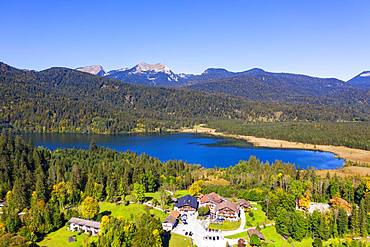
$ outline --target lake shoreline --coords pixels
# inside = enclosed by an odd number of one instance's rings
[[[314,151],[318,151],[329,152],[335,154],[336,156],[345,160],[370,165],[370,151],[358,149],[350,148],[342,146],[322,145],[309,144],[297,142],[293,142],[282,140],[263,138],[259,137],[225,133],[221,132],[217,132],[215,129],[209,128],[202,126],[195,126],[192,128],[183,128],[178,131],[184,133],[189,133],[206,134],[214,136],[224,137],[237,139],[246,141],[252,144],[256,147],[280,148],[285,149],[301,149]]]

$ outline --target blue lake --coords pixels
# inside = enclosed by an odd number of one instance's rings
[[[295,164],[297,167],[302,168],[314,167],[318,169],[334,169],[343,166],[344,160],[337,158],[334,154],[326,152],[291,149],[284,149],[253,147],[246,142],[223,138],[193,134],[167,134],[161,135],[157,134],[147,135],[101,135],[79,134],[52,134],[25,134],[22,136],[32,140],[33,144],[37,146],[42,146],[52,150],[58,149],[71,148],[88,149],[91,143],[96,143],[97,145],[119,151],[125,151],[129,150],[138,153],[145,153],[151,156],[156,157],[162,161],[175,160],[182,160],[192,164],[199,164],[205,167],[225,167],[237,164],[241,160],[248,160],[250,156],[256,156],[259,160],[273,162],[279,160]]]

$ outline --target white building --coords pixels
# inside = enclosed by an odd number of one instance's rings
[[[324,213],[330,210],[330,205],[326,203],[319,203],[311,202],[309,208],[308,207],[308,212],[312,214],[315,211],[319,211],[320,213]]]
[[[100,222],[88,220],[80,219],[81,218],[72,217],[69,221],[69,229],[72,231],[81,231],[85,233],[90,233],[94,236],[98,234],[100,230]]]

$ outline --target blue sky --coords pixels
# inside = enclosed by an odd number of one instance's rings
[[[240,71],[258,67],[269,71],[301,73],[315,76],[334,77],[347,80],[365,70],[370,70],[370,0],[291,0],[271,1],[257,0],[193,0],[176,0],[164,1],[156,0],[108,1],[78,0],[48,1],[2,1],[0,8],[0,60],[16,67],[40,70],[53,66],[75,67],[93,64],[102,64],[107,70],[122,67],[131,67],[142,61],[150,63],[160,62],[166,64],[176,72],[199,73],[209,67],[222,67],[234,71]]]

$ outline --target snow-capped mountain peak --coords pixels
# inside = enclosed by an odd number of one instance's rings
[[[370,90],[370,71],[365,71],[348,81],[348,84],[354,87],[360,88],[368,90]]]
[[[363,72],[358,76],[363,77],[370,77],[370,71],[366,71],[364,72]]]
[[[162,73],[171,74],[172,72],[166,65],[159,63],[153,64],[149,64],[142,62],[135,66],[134,69],[136,69],[137,72],[153,72],[157,73],[162,72]]]
[[[91,66],[80,67],[76,69],[76,70],[87,73],[95,75],[103,76],[105,73],[105,72],[102,66],[100,65],[89,65]]]
[[[150,64],[142,62],[131,68],[122,70],[123,69],[109,71],[106,75],[108,77],[118,79],[125,82],[133,83],[154,85],[167,86],[174,84],[174,82],[178,82],[182,78],[173,72],[166,65],[159,63],[154,64]]]

